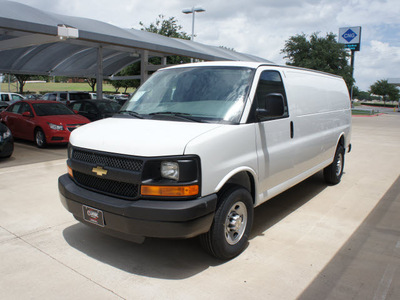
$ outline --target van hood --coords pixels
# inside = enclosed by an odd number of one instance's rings
[[[73,146],[100,151],[130,155],[151,157],[158,156],[168,156],[185,154],[185,147],[190,141],[203,134],[222,126],[221,124],[199,123],[168,121],[140,119],[122,118],[109,118],[87,124],[78,128],[71,133],[70,142]]]

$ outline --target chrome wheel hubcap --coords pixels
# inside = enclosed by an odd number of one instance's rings
[[[230,209],[225,221],[225,237],[228,244],[233,245],[239,242],[243,235],[246,228],[247,222],[247,210],[245,204],[242,202],[236,202]]]
[[[339,153],[337,162],[336,167],[336,176],[340,176],[340,175],[342,171],[343,161],[343,157],[342,153]]]

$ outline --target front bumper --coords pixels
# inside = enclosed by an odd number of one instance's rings
[[[46,138],[46,142],[49,144],[64,143],[68,143],[71,132],[67,130],[53,130],[51,129],[45,133]]]
[[[0,138],[0,157],[8,157],[11,155],[12,155],[14,148],[14,144],[13,137],[9,137],[5,139]]]
[[[217,202],[217,195],[215,194],[193,200],[172,201],[170,200],[140,200],[130,201],[117,198],[90,191],[79,186],[66,174],[59,177],[59,183],[58,183],[61,201],[65,208],[73,214],[76,219],[90,226],[95,227],[105,233],[129,240],[133,240],[137,237],[178,238],[190,238],[206,232],[210,229],[212,223]],[[92,224],[83,220],[82,204],[103,211],[105,226],[101,227]]]

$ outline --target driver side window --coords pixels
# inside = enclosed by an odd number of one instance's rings
[[[28,104],[24,102],[22,102],[20,108],[18,112],[19,114],[23,114],[24,112],[28,112],[32,114],[32,111],[29,105],[30,104]]]
[[[256,109],[260,112],[258,118],[262,121],[268,120],[288,117],[289,116],[287,103],[286,96],[281,76],[279,72],[267,70],[261,73],[257,88],[255,97],[256,103]]]

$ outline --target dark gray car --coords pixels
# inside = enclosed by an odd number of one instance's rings
[[[119,111],[121,105],[111,100],[104,100],[97,99],[95,100],[80,100],[71,102],[68,107],[89,119],[90,121],[94,121],[112,116]]]

